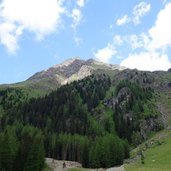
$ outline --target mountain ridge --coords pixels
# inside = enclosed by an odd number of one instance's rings
[[[55,74],[65,76],[67,78],[71,77],[72,75],[77,73],[82,67],[83,66],[91,67],[92,70],[95,70],[95,67],[92,66],[97,65],[96,67],[99,69],[101,69],[101,66],[105,66],[107,68],[105,69],[117,70],[115,69],[121,70],[125,69],[125,68],[118,65],[107,64],[102,62],[97,61],[93,59],[83,60],[77,57],[75,58],[71,58],[61,63],[55,65],[47,69],[40,72],[36,73],[27,80],[34,80],[34,79],[44,75]],[[87,73],[86,77],[88,75]]]
[[[78,57],[73,57],[75,58],[70,58],[61,63],[53,65],[53,66],[41,71],[36,73],[30,77],[25,81],[23,81],[18,83],[10,84],[4,84],[0,86],[9,87],[28,87],[32,89],[36,89],[46,91],[48,92],[68,83],[82,79],[95,73],[97,73],[101,71],[105,72],[109,72],[118,71],[124,70],[125,68],[118,65],[108,64],[102,63],[104,62],[97,61],[93,59],[83,60]]]

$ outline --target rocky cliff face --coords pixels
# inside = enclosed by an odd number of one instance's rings
[[[163,128],[162,115],[158,110],[156,105],[152,103],[153,102],[146,100],[148,99],[148,95],[143,94],[148,90],[144,86],[143,88],[139,87],[139,84],[135,85],[131,83],[126,83],[126,81],[123,85],[114,96],[104,102],[104,105],[108,107],[112,108],[115,115],[115,119],[116,129],[119,128],[117,131],[118,131],[120,136],[131,140],[132,142],[135,137],[134,136],[139,137],[139,143],[143,140],[147,139],[150,132],[154,131],[158,131]],[[147,104],[149,108],[151,107],[152,109],[144,109]],[[135,130],[135,135],[129,133],[134,131],[131,130]],[[138,94],[141,90],[142,95]],[[141,96],[144,95],[144,97]]]

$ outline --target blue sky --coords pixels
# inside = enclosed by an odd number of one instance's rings
[[[142,70],[166,70],[171,67],[171,26],[170,22],[171,14],[171,0],[143,0],[136,0],[51,0],[0,0],[0,84],[18,82],[25,80],[36,72],[46,69],[69,58],[76,57],[83,59],[93,58],[108,63],[119,64],[131,68],[136,68]]]

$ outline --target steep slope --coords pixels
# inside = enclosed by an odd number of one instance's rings
[[[96,61],[92,59],[85,61],[78,58],[72,58],[66,61],[61,64],[58,64],[46,70],[37,73],[28,79],[27,81],[29,84],[38,85],[44,84],[44,86],[51,87],[54,89],[54,86],[58,86],[66,84],[76,80],[79,80],[91,75],[96,72],[100,72],[98,71],[101,70],[108,72],[110,71],[112,72],[115,70],[120,70],[124,69],[124,68],[117,65],[111,65],[105,64],[101,62]]]
[[[125,69],[125,70],[122,71],[115,74],[113,81],[113,84],[117,84],[118,82],[119,81],[126,80],[137,83],[144,87],[150,87],[154,90],[156,95],[154,99],[155,102],[159,112],[162,113],[162,117],[161,119],[163,120],[165,128],[170,129],[171,121],[171,107],[170,109],[171,101],[171,74],[170,69],[167,71],[156,71],[152,72],[146,71],[142,71]]]
[[[120,65],[111,65],[96,61],[92,59],[85,61],[78,58],[72,58],[65,61],[61,64],[58,64],[48,69],[41,72],[37,73],[28,79],[30,81],[37,82],[43,79],[50,77],[56,78],[57,81],[61,83],[59,84],[65,84],[69,82],[74,80],[78,80],[90,75],[95,72],[93,71],[96,70],[117,70],[115,69],[121,70],[125,68],[118,66]]]
[[[126,161],[124,166],[126,171],[170,171],[171,169],[171,161],[170,163],[171,157],[171,131],[165,130],[158,133],[150,139],[136,148],[131,151],[131,155],[127,162]],[[144,164],[142,164],[142,159],[140,155],[140,151],[142,151],[143,149],[143,153],[144,159],[143,158]]]

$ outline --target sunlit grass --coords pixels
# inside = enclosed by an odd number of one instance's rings
[[[88,171],[88,169],[82,168],[68,168],[67,171]]]
[[[136,159],[138,160],[131,164],[126,164],[125,167],[126,171],[170,171],[171,169],[171,132],[167,132],[165,137],[163,138],[162,139],[163,143],[160,144],[162,145],[158,145],[148,148],[144,153],[145,157],[144,164],[141,164],[141,159]],[[160,134],[159,135],[160,137]]]
[[[41,171],[53,171],[53,169],[52,169],[46,165],[44,169]]]

